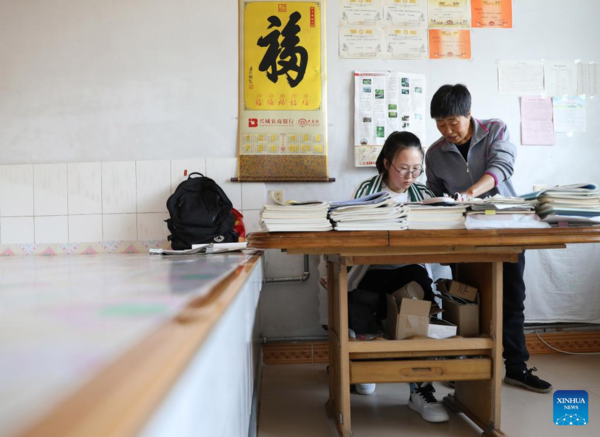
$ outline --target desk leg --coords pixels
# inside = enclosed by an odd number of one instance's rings
[[[352,437],[350,417],[350,389],[348,339],[348,308],[347,275],[345,263],[341,262],[328,261],[328,287],[329,321],[329,399],[328,406],[340,436],[347,437]]]
[[[497,261],[492,263],[462,264],[457,265],[458,275],[458,280],[477,287],[480,292],[480,328],[481,334],[488,335],[495,341],[491,352],[492,366],[492,379],[480,381],[456,381],[455,396],[447,399],[450,406],[463,412],[484,430],[484,435],[503,435],[500,430],[501,424],[501,399],[502,379],[504,366],[502,356],[502,305],[503,294],[502,279],[502,263]]]

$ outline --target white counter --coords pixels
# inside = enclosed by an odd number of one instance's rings
[[[136,254],[122,255],[39,257],[14,257],[0,259],[0,436],[17,435],[43,418],[47,419],[64,402],[74,395],[80,396],[86,385],[154,332],[174,321],[190,304],[212,296],[216,285],[250,259],[249,255],[238,254],[203,256],[166,257]],[[252,334],[262,279],[262,267],[259,261],[249,280],[214,326],[208,327],[210,332],[189,368],[202,367],[200,378],[209,373],[220,374],[229,373],[219,363],[221,358],[244,362],[249,368],[236,373],[236,380],[246,378],[253,382]],[[169,423],[168,405],[181,403],[173,393],[183,390],[189,398],[193,384],[178,382],[150,422],[157,425],[146,425],[143,434],[153,435],[153,426],[164,427]],[[214,401],[214,392],[195,392],[196,404],[204,399],[209,403]],[[211,346],[219,336],[226,346],[221,348]],[[218,381],[213,377],[206,380],[214,386]],[[239,318],[248,326],[239,327]],[[172,410],[170,416],[182,413]],[[186,377],[185,371],[180,378],[183,382]],[[229,356],[223,356],[224,351],[230,351]],[[108,388],[105,397],[112,393]]]

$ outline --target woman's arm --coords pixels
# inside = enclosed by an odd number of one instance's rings
[[[487,173],[482,176],[482,178],[473,185],[466,190],[465,193],[468,197],[477,197],[491,190],[496,186],[496,182],[493,176]]]

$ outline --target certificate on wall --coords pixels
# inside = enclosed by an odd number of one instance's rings
[[[374,26],[381,22],[383,18],[383,0],[340,0],[340,26],[357,25],[369,25]]]
[[[471,27],[476,28],[512,28],[512,0],[471,0]]]
[[[412,28],[422,28],[426,29],[428,24],[427,19],[428,0],[384,0],[384,21],[388,26]]]
[[[433,29],[429,29],[429,49],[430,59],[471,59],[471,30]]]
[[[355,59],[380,59],[384,57],[383,50],[383,46],[384,42],[383,37],[384,32],[383,28],[371,26],[353,26],[349,27],[339,27],[339,43],[340,57],[344,59],[354,58]]]
[[[468,29],[471,23],[470,18],[470,9],[469,0],[429,0],[428,5],[429,27],[432,28],[457,28]]]
[[[422,74],[391,71],[380,71],[378,72],[355,72],[355,118],[354,133],[355,165],[359,167],[374,166],[375,162],[388,135],[395,131],[410,131],[420,138],[422,144],[426,144],[425,133],[425,76]]]
[[[386,57],[390,59],[428,59],[427,42],[427,30],[416,28],[405,28],[389,27],[384,30],[384,44]]]
[[[327,181],[327,138],[325,64],[324,19],[325,1],[266,1],[240,1],[240,31],[239,116],[238,158],[239,181]]]

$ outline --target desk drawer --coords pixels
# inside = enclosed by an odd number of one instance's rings
[[[350,361],[350,377],[351,383],[370,383],[403,382],[444,381],[477,380],[491,379],[492,362],[490,358],[478,358],[474,359],[425,360],[381,361]]]

